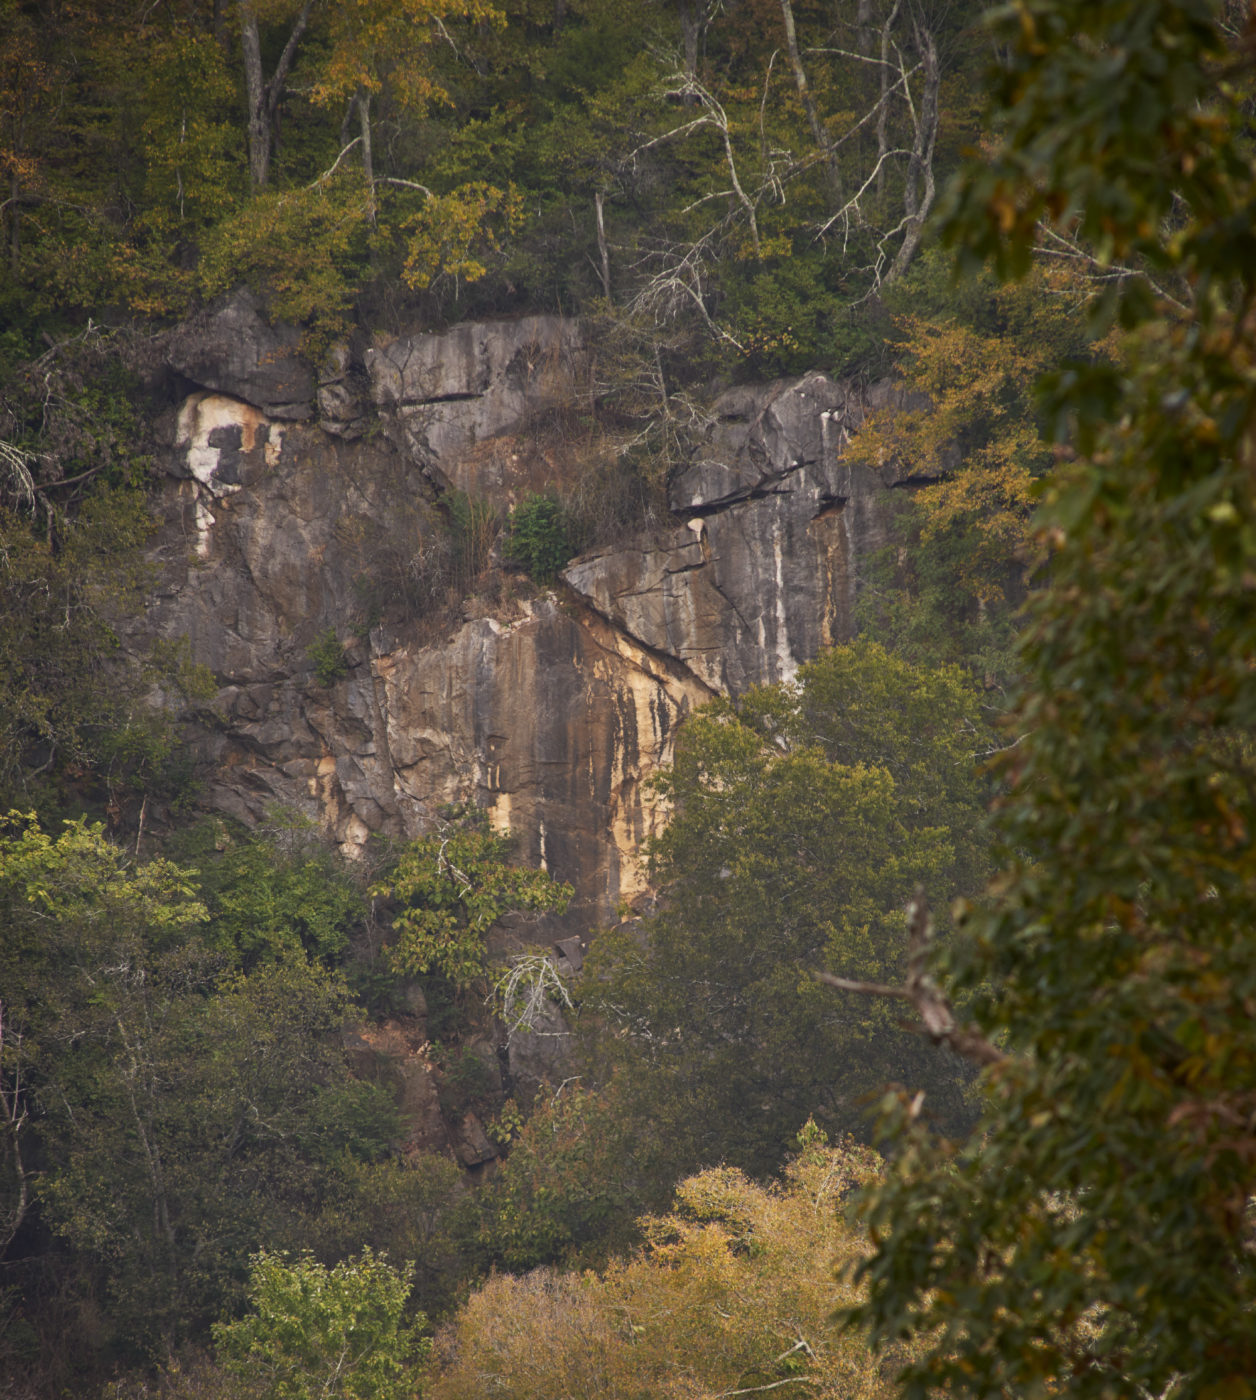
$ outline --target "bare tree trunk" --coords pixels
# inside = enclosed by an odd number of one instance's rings
[[[827,133],[819,118],[811,93],[798,45],[791,0],[780,0],[787,50],[796,85],[813,138],[827,165],[834,192],[839,200],[842,196],[842,184],[840,168]]]
[[[686,79],[691,82],[695,80],[697,75],[697,63],[701,18],[699,11],[704,8],[702,0],[680,0],[680,17],[683,52],[683,69]]]
[[[256,17],[251,5],[246,3],[241,5],[241,39],[243,55],[247,106],[247,130],[250,180],[254,189],[264,188],[268,180],[270,157],[270,127],[266,112],[266,94],[260,50],[260,39]]]
[[[877,122],[877,180],[876,189],[878,200],[883,199],[885,190],[885,157],[888,150],[888,131],[889,97],[891,68],[889,57],[892,28],[897,18],[902,0],[896,0],[882,28],[880,38],[880,103]]]
[[[914,32],[924,74],[924,84],[918,109],[913,103],[912,112],[914,130],[913,145],[904,188],[904,206],[905,224],[903,241],[882,285],[888,285],[902,275],[910,265],[920,244],[924,225],[933,204],[936,190],[933,163],[939,120],[940,67],[936,43],[932,30],[914,21]]]
[[[0,1111],[10,1142],[11,1169],[17,1186],[17,1199],[0,1222],[0,1257],[2,1257],[22,1226],[30,1206],[29,1180],[30,1176],[22,1151],[21,1134],[28,1120],[22,1081],[22,1037],[9,1032],[8,1037],[11,1043],[9,1058],[14,1066],[11,1084],[8,1088],[0,1078]],[[4,1052],[6,1031],[3,1020],[4,1006],[0,1002],[0,1056]]]
[[[252,0],[242,0],[240,7],[241,41],[243,55],[248,116],[247,126],[250,178],[254,189],[265,188],[269,180],[275,118],[300,41],[305,31],[314,0],[306,0],[295,21],[270,81],[264,78],[258,22]]]
[[[612,302],[612,296],[608,250],[604,226],[603,203],[603,195],[600,190],[595,193],[595,201],[598,247],[600,258],[601,277],[604,295],[609,306]]]
[[[376,222],[377,209],[373,161],[372,132],[370,114],[370,94],[364,89],[359,89],[356,99],[360,126],[363,169],[367,187],[367,209],[368,219],[373,227]]]
[[[857,40],[858,50],[861,54],[870,57],[872,52],[873,32],[873,0],[858,0],[856,18]]]

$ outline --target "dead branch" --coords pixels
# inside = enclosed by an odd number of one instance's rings
[[[1104,262],[1083,247],[1080,243],[1044,221],[1040,221],[1038,226],[1040,241],[1035,250],[1036,255],[1043,258],[1070,263],[1084,270],[1083,274],[1088,282],[1099,283],[1137,277],[1145,281],[1157,296],[1183,315],[1190,315],[1192,307],[1170,293],[1144,270],[1119,263]]]
[[[920,1019],[920,1025],[907,1024],[907,1028],[984,1068],[1004,1064],[1011,1058],[972,1026],[960,1026],[950,1001],[928,974],[928,955],[933,936],[932,916],[922,890],[918,890],[908,908],[908,965],[905,983],[899,987],[844,978],[820,971],[814,973],[817,980],[838,990],[869,996],[886,997],[910,1002]]]
[[[332,165],[310,182],[306,189],[314,189],[329,180],[350,150],[361,143],[363,138],[359,135],[348,142],[341,150]]]

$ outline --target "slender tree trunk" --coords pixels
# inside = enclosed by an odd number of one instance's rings
[[[258,26],[256,16],[250,4],[244,2],[241,6],[241,40],[243,55],[247,109],[247,130],[250,180],[254,189],[264,188],[268,182],[271,144],[270,124],[267,113],[266,86],[263,75]]]
[[[377,212],[372,143],[372,132],[370,114],[370,93],[360,88],[356,98],[360,126],[363,169],[367,187],[367,209],[369,222],[374,226]]]
[[[682,36],[684,76],[692,83],[696,78],[701,19],[699,11],[704,0],[680,0],[680,19]]]
[[[877,124],[877,173],[876,189],[878,201],[883,200],[885,191],[885,157],[888,150],[888,126],[890,102],[889,98],[891,71],[889,59],[892,29],[899,12],[902,0],[896,0],[882,28],[880,36],[880,101]]]
[[[595,201],[598,248],[600,257],[601,277],[604,295],[609,306],[612,301],[612,296],[608,250],[604,226],[603,195],[600,190],[595,193]]]
[[[910,265],[920,244],[924,225],[933,204],[936,190],[933,164],[939,116],[940,66],[935,39],[931,30],[917,23],[913,27],[924,74],[924,83],[918,108],[913,106],[914,137],[904,190],[904,212],[906,219],[904,238],[893,263],[882,284],[887,285],[902,275]]]
[[[873,33],[873,0],[858,0],[856,18],[857,40],[858,51],[864,55],[870,57],[872,53]]]
[[[240,11],[241,39],[245,77],[250,178],[254,189],[265,188],[269,180],[275,120],[297,49],[306,29],[315,0],[306,0],[297,17],[270,80],[265,79],[261,56],[260,34],[253,0],[241,0]]]
[[[8,1057],[14,1066],[11,1085],[7,1086],[0,1078],[0,1110],[3,1114],[4,1126],[10,1141],[11,1168],[17,1187],[17,1199],[0,1225],[0,1256],[2,1256],[20,1229],[29,1210],[30,1196],[28,1185],[30,1175],[22,1153],[21,1135],[28,1119],[22,1082],[22,1038],[19,1033]],[[4,1004],[0,1001],[0,1054],[5,1048]],[[11,1042],[14,1037],[8,1033]]]
[[[20,236],[19,203],[21,189],[16,172],[11,175],[10,188],[10,198],[5,214],[9,227],[8,246],[11,276],[16,280],[18,275],[20,260]]]
[[[840,200],[842,196],[842,182],[840,168],[827,134],[821,122],[812,97],[797,41],[796,30],[791,0],[780,0],[787,50],[796,85],[813,138],[827,165],[835,196]]]

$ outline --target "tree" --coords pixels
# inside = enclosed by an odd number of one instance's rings
[[[299,46],[308,26],[315,0],[302,0],[302,4],[262,2],[266,20],[290,24],[272,74],[267,79],[263,65],[258,0],[239,0],[238,15],[245,82],[250,180],[255,190],[264,188],[269,181],[275,121]]]
[[[546,872],[508,864],[513,842],[509,836],[490,831],[482,814],[473,813],[430,836],[419,838],[403,849],[393,873],[373,893],[397,900],[402,906],[392,923],[399,936],[389,955],[396,971],[413,974],[439,973],[460,988],[483,976],[487,968],[485,935],[505,913],[523,911],[563,913],[572,892],[571,887],[554,881]]]
[[[683,1167],[725,1160],[758,1172],[775,1168],[789,1139],[809,1116],[844,1130],[861,1125],[864,1097],[890,1079],[915,1079],[923,1062],[879,1006],[866,1016],[836,1005],[811,976],[817,968],[857,967],[866,978],[892,976],[904,953],[903,904],[922,881],[942,904],[979,886],[985,872],[977,755],[993,745],[976,694],[958,671],[915,668],[874,645],[860,643],[831,650],[800,672],[798,684],[753,691],[736,706],[720,701],[691,718],[678,738],[675,763],[662,788],[676,810],[651,854],[663,907],[640,931],[630,924],[598,936],[586,966],[585,1005],[613,1032],[597,1042],[595,1066],[629,1057],[641,1134],[661,1136]]]
[[[203,1327],[232,1295],[247,1255],[260,1246],[291,1248],[309,1231],[330,1197],[343,1205],[359,1163],[382,1159],[400,1134],[390,1093],[349,1078],[338,1038],[353,1010],[343,978],[289,951],[242,973],[226,932],[215,938],[192,871],[162,858],[141,863],[106,840],[100,827],[76,821],[54,838],[32,818],[12,815],[0,829],[0,984],[5,990],[2,1080],[9,1155],[0,1171],[3,1219],[30,1210],[60,1240],[65,1274],[74,1277],[89,1310],[104,1300],[111,1328],[101,1339],[118,1352],[170,1345]]]
[[[898,404],[870,415],[846,449],[846,456],[917,485],[898,495],[889,545],[866,570],[859,604],[861,628],[916,659],[961,661],[991,690],[1005,691],[1015,671],[1016,614],[1045,560],[1031,525],[1037,493],[1054,460],[1035,393],[1040,377],[1066,357],[1085,358],[1102,354],[1073,308],[1088,299],[1089,289],[1071,268],[1039,267],[1021,284],[1001,285],[988,276],[973,276],[960,289],[950,285],[945,256],[934,247],[919,260],[910,278],[887,296],[899,334],[897,373],[913,407]]]
[[[948,227],[965,263],[988,254],[1003,274],[1024,273],[1058,228],[1110,269],[1098,309],[1130,328],[1129,351],[1116,365],[1067,366],[1053,382],[1054,422],[1077,452],[1054,476],[1039,526],[1052,552],[1050,585],[1029,612],[1016,744],[1004,768],[1012,788],[1001,814],[1006,866],[943,960],[988,1049],[983,1123],[964,1148],[929,1145],[908,1103],[890,1114],[904,1134],[888,1182],[869,1203],[876,1250],[862,1268],[871,1299],[854,1313],[880,1340],[927,1339],[929,1352],[906,1370],[906,1394],[1249,1397],[1256,1374],[1256,1278],[1249,1206],[1256,1188],[1256,1025],[1250,929],[1256,892],[1256,803],[1251,736],[1256,718],[1256,612],[1251,603],[1256,544],[1254,199],[1247,112],[1254,16],[1199,0],[1025,0],[995,18],[1008,62],[999,84],[999,139],[952,196]]]
[[[522,1276],[494,1275],[471,1297],[439,1339],[429,1384],[433,1400],[471,1400],[487,1393],[513,1400],[563,1400],[593,1394],[611,1400],[639,1396],[702,1397],[793,1390],[831,1400],[868,1400],[890,1394],[887,1366],[870,1355],[862,1337],[843,1333],[832,1323],[829,1268],[858,1258],[864,1244],[841,1210],[844,1197],[878,1170],[875,1154],[846,1142],[832,1147],[812,1124],[799,1137],[800,1149],[775,1187],[758,1187],[733,1168],[714,1168],[679,1183],[671,1209],[642,1221],[645,1247],[596,1271],[537,1270]]]
[[[238,1320],[215,1326],[216,1347],[232,1371],[258,1383],[258,1392],[269,1400],[396,1400],[415,1393],[409,1370],[430,1346],[418,1337],[426,1319],[403,1320],[411,1266],[394,1267],[368,1247],[360,1254],[329,1269],[306,1254],[292,1261],[261,1251],[252,1260],[249,1294],[253,1312]]]
[[[429,50],[438,42],[452,43],[444,22],[456,18],[485,24],[502,22],[502,15],[489,0],[361,0],[354,6],[335,6],[329,18],[328,53],[314,95],[320,105],[349,99],[351,114],[356,114],[359,133],[349,145],[357,145],[368,192],[370,220],[374,222],[376,191],[371,103],[385,92],[399,111],[424,112],[433,105],[450,99],[434,74]],[[394,177],[385,177],[392,183],[431,195],[423,186]]]
[[[650,1140],[637,1131],[617,1082],[594,1093],[573,1080],[539,1101],[513,1138],[501,1167],[477,1198],[480,1209],[479,1240],[487,1264],[517,1273],[574,1259],[601,1260],[615,1247],[622,1248],[636,1238],[636,1222],[645,1209],[665,1206],[674,1182],[653,1152]]]

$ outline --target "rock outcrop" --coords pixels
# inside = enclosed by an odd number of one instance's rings
[[[191,383],[172,429],[164,520],[157,551],[165,573],[144,626],[191,641],[193,657],[211,667],[221,691],[193,739],[209,770],[208,801],[249,822],[277,802],[310,812],[351,854],[375,831],[405,837],[427,829],[442,803],[471,799],[520,836],[522,853],[578,889],[562,934],[580,934],[645,889],[639,849],[660,819],[646,782],[667,760],[684,714],[712,695],[790,677],[824,645],[850,636],[860,563],[883,541],[890,481],[846,462],[842,449],[866,413],[870,395],[822,376],[730,390],[715,403],[705,440],[670,488],[674,523],[657,534],[573,560],[559,589],[545,592],[502,574],[492,598],[468,599],[459,618],[432,614],[415,582],[414,560],[450,536],[441,497],[452,488],[505,509],[527,490],[574,484],[585,464],[537,426],[571,411],[589,390],[580,328],[553,316],[457,327],[330,356],[317,383],[288,363],[289,335],[263,326],[244,296],[175,334],[169,363]],[[320,679],[308,650],[331,635],[344,661]]]
[[[200,388],[244,400],[272,419],[299,420],[312,416],[316,379],[299,350],[300,335],[293,327],[272,327],[263,319],[257,299],[242,288],[219,299],[175,332],[168,342],[166,356],[169,367]]]
[[[681,523],[661,537],[628,547],[605,550],[573,563],[563,577],[595,610],[647,648],[680,659],[696,678],[714,691],[736,694],[751,686],[789,678],[823,646],[851,636],[856,560],[881,544],[883,531],[875,504],[879,482],[864,476],[854,480],[839,451],[864,410],[853,390],[816,374],[800,381],[734,389],[715,402],[711,426],[692,463],[671,484],[670,505]]]
[[[422,466],[437,484],[511,505],[519,492],[544,486],[546,469],[521,448],[520,436],[531,421],[546,413],[573,407],[582,397],[587,368],[577,324],[554,316],[532,316],[512,321],[460,324],[440,333],[405,337],[364,352],[371,396],[401,453]]]

